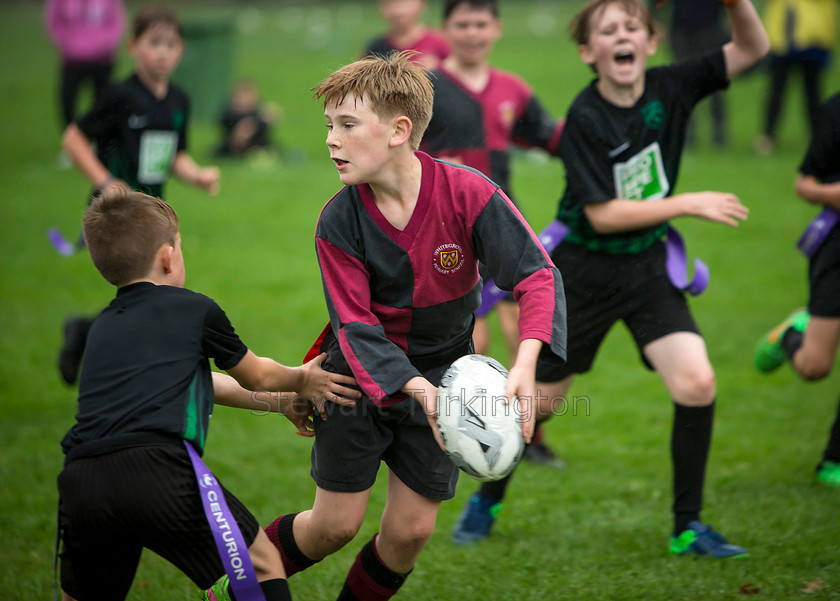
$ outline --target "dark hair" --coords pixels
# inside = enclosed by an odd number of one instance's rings
[[[444,4],[443,16],[443,20],[448,19],[454,10],[459,6],[463,4],[469,5],[472,10],[489,10],[497,19],[499,16],[498,0],[446,0]]]
[[[136,39],[148,30],[157,25],[165,25],[173,27],[177,32],[179,37],[183,38],[182,26],[175,12],[167,6],[159,4],[151,4],[141,8],[136,14],[133,21],[133,37]]]
[[[92,201],[84,215],[83,222],[84,237],[93,263],[108,282],[116,286],[121,286],[146,276],[151,269],[158,251],[162,245],[167,244],[174,246],[178,229],[178,216],[169,204],[158,198],[124,188],[113,186]]]

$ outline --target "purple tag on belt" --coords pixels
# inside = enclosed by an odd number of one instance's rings
[[[708,266],[701,259],[694,258],[694,277],[690,282],[688,279],[687,260],[685,247],[682,237],[676,229],[668,225],[666,241],[666,269],[669,279],[674,287],[695,296],[701,294],[706,288],[709,282],[710,275]]]
[[[204,510],[223,564],[225,571],[229,578],[230,587],[239,601],[266,601],[257,579],[248,550],[238,525],[227,505],[221,486],[189,442],[184,441],[194,469]]]
[[[828,207],[824,207],[822,211],[816,216],[808,226],[797,243],[797,248],[810,259],[813,256],[822,244],[829,233],[835,226],[840,218],[840,212]]]
[[[570,230],[568,226],[559,220],[555,220],[548,225],[538,236],[540,242],[546,251],[549,254],[561,243]],[[498,302],[509,293],[496,286],[493,280],[488,280],[484,285],[481,292],[481,305],[475,312],[476,317],[482,317],[488,313]]]

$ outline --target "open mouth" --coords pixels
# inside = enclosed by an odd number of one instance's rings
[[[332,159],[338,168],[340,168],[349,163],[348,162],[348,161],[336,158]]]
[[[628,66],[633,64],[635,60],[635,56],[629,52],[620,52],[615,55],[614,59],[617,64],[621,66]]]

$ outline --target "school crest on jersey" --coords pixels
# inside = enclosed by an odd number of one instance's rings
[[[516,106],[514,102],[510,101],[506,101],[499,104],[500,117],[503,124],[507,127],[512,127],[516,116]]]
[[[464,259],[463,250],[459,245],[452,243],[440,245],[434,252],[433,257],[433,264],[436,270],[443,274],[450,274],[458,271],[463,265]]]
[[[665,110],[661,101],[657,99],[652,101],[643,107],[642,107],[641,112],[646,126],[650,129],[659,130],[661,127],[665,119]]]

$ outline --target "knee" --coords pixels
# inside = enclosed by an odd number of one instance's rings
[[[355,537],[361,525],[350,520],[338,520],[320,524],[313,533],[317,541],[315,545],[320,551],[326,555],[331,554],[341,549]]]
[[[833,365],[826,361],[808,361],[806,362],[796,362],[794,366],[797,372],[804,380],[811,381],[816,381],[824,379],[831,373]]]
[[[421,551],[432,535],[434,531],[434,523],[428,524],[421,521],[416,521],[404,524],[397,528],[388,531],[384,530],[380,533],[388,542],[400,555],[409,556],[416,556]]]
[[[688,406],[703,406],[711,404],[714,400],[716,392],[716,382],[714,373],[710,366],[690,369],[679,375],[676,380],[672,394],[675,401]]]

